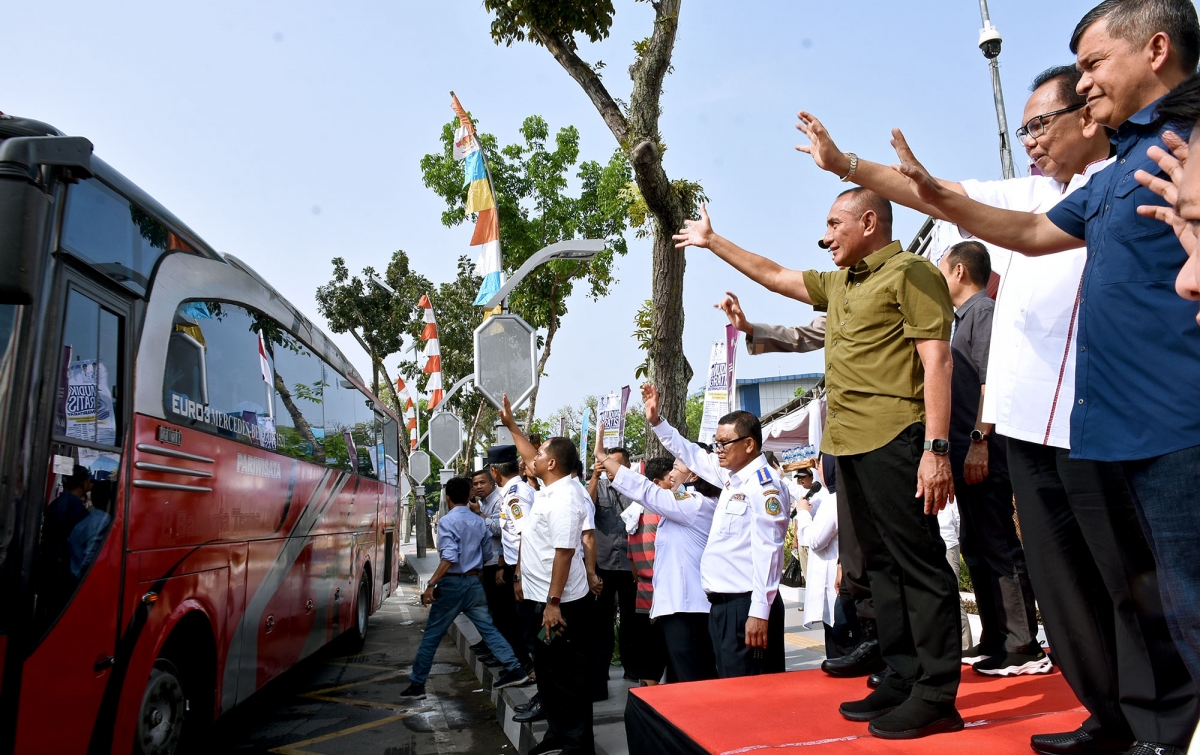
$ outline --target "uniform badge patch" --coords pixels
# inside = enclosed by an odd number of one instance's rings
[[[767,489],[762,492],[766,496],[775,496],[779,495],[779,491],[776,489]]]
[[[685,500],[690,497],[687,493],[681,490],[677,490],[674,494],[676,500]]]
[[[730,498],[731,501],[742,501],[746,500],[746,495],[742,493],[734,493]]]
[[[515,519],[520,519],[522,516],[522,510],[519,504],[514,502],[510,504],[514,520]]]
[[[759,483],[764,486],[772,484],[772,480],[770,470],[766,467],[762,467],[757,472],[757,478]]]
[[[767,513],[772,516],[776,516],[780,514],[782,510],[781,504],[778,498],[774,497],[768,497],[765,502],[765,508]]]
[[[518,490],[518,486],[514,484],[510,489],[509,488],[508,494],[512,495],[513,494],[517,494]]]

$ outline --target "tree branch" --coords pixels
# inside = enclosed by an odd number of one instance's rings
[[[677,31],[681,0],[662,0],[654,4],[656,15],[654,29],[645,52],[629,69],[633,83],[629,112],[629,129],[631,140],[636,140],[628,152],[638,185],[648,209],[664,224],[677,226],[676,220],[681,210],[678,200],[662,165],[659,128],[660,104],[663,81],[670,67]],[[675,232],[675,227],[667,227],[668,234]]]
[[[619,106],[608,92],[600,78],[591,67],[576,54],[564,41],[546,33],[534,25],[530,30],[531,34],[550,51],[558,62],[581,87],[591,100],[619,143],[624,147],[629,131],[629,125]]]

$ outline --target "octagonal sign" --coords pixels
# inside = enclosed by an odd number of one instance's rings
[[[463,424],[460,418],[449,412],[436,412],[429,422],[429,451],[444,465],[449,465],[461,452],[463,432]]]
[[[431,470],[429,454],[422,450],[418,450],[411,453],[409,457],[409,472],[418,485],[422,484],[428,479]]]
[[[516,409],[529,399],[538,385],[536,330],[516,314],[501,314],[492,316],[474,331],[475,388],[497,407],[501,407],[504,394],[508,395],[512,407]]]

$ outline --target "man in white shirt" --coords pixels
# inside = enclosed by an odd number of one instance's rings
[[[646,415],[661,443],[694,473],[722,489],[701,563],[702,584],[711,605],[709,625],[720,678],[784,672],[783,603],[777,592],[783,565],[783,547],[790,514],[790,497],[767,463],[761,451],[761,429],[757,417],[747,412],[734,412],[719,419],[712,453],[682,437],[658,415],[658,393],[652,385],[641,386]]]
[[[1031,748],[1046,755],[1125,751],[1134,740],[1157,742],[1175,736],[1195,721],[1196,699],[1164,620],[1153,557],[1140,526],[1120,464],[1069,458],[1069,415],[1074,401],[1077,322],[1086,249],[1034,257],[1014,253],[1004,266],[996,305],[982,422],[995,424],[995,432],[1007,437],[1008,460],[1030,577],[1055,658],[1071,688],[1091,714],[1078,731],[1032,736]],[[1045,213],[1112,162],[1108,133],[1091,116],[1083,96],[1075,91],[1081,75],[1073,65],[1050,68],[1035,79],[1018,134],[1033,165],[1030,177],[996,181],[941,182],[944,187],[987,205],[1020,212]],[[806,112],[797,126],[813,143],[797,147],[823,168],[900,203],[939,218],[941,212],[914,199],[906,178],[890,167],[854,158],[854,173],[848,176],[850,156],[837,149],[822,123]],[[965,235],[955,230],[948,242],[958,242]]]
[[[518,580],[524,600],[533,602],[529,628],[538,631],[538,641],[534,643],[534,660],[543,707],[550,728],[540,744],[530,752],[593,753],[592,704],[588,688],[591,630],[595,620],[595,602],[590,593],[584,560],[582,537],[589,502],[585,489],[571,476],[578,463],[578,450],[568,438],[551,438],[535,449],[514,420],[507,396],[499,416],[511,433],[529,472],[542,480],[543,486],[536,494],[536,501],[521,530]]]

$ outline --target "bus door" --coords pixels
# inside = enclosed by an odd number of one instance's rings
[[[35,643],[23,666],[16,748],[17,752],[86,751],[105,691],[116,667],[126,499],[129,481],[129,462],[122,447],[131,415],[133,298],[94,282],[64,265],[56,294],[57,329],[49,359],[53,376],[47,385],[52,422],[49,463],[44,479],[48,504],[42,513],[34,575],[35,603]],[[68,710],[71,718],[88,726],[55,726],[46,716],[56,716]]]

